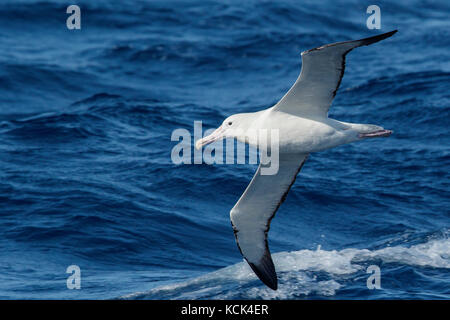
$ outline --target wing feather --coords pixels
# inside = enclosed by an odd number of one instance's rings
[[[329,108],[334,98],[339,87],[345,71],[345,60],[346,54],[355,48],[377,42],[392,36],[397,30],[375,36],[359,40],[340,42],[326,45],[302,52],[302,67],[300,75],[294,84],[281,100],[274,106],[274,110],[280,111],[304,117],[317,118],[327,117]]]
[[[297,175],[307,158],[308,154],[280,154],[279,163],[279,172],[275,175],[261,175],[261,168],[263,164],[260,165],[249,185],[239,200],[230,212],[231,221],[235,235],[237,244],[241,253],[252,269],[262,282],[271,288],[277,290],[277,278],[274,265],[271,257],[268,245],[267,236],[270,226],[271,221],[279,207],[285,199],[289,190],[295,181]]]

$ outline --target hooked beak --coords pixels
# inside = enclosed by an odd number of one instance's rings
[[[196,149],[201,149],[202,146],[209,144],[215,141],[219,140],[224,137],[223,136],[225,130],[224,130],[221,125],[220,127],[216,129],[213,133],[201,139],[197,140],[196,145],[195,144]]]

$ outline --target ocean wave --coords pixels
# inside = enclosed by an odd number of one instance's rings
[[[80,0],[82,30],[66,30],[67,4],[57,0],[3,0],[0,6],[0,20],[5,23],[0,39],[0,198],[2,204],[0,266],[0,297],[99,298],[152,289],[130,298],[154,299],[209,298],[390,298],[448,298],[448,240],[429,238],[429,234],[448,225],[448,135],[450,66],[448,52],[448,2],[397,1],[389,4],[382,2],[382,30],[367,30],[365,23],[367,5],[356,0],[337,6],[330,2],[284,0],[275,2],[255,0],[208,1]],[[171,141],[172,130],[181,128],[193,133],[193,121],[203,120],[203,130],[217,127],[230,114],[260,110],[275,104],[296,80],[301,67],[300,52],[323,44],[376,34],[398,28],[400,32],[385,42],[353,51],[348,57],[345,77],[330,111],[331,117],[349,122],[378,124],[395,132],[389,139],[375,139],[311,155],[273,222],[270,239],[282,285],[277,293],[263,287],[244,262],[229,266],[240,259],[229,222],[229,212],[253,176],[256,165],[176,165],[171,162],[171,150],[179,141]],[[69,293],[56,277],[71,263],[79,264],[90,286]],[[383,291],[366,290],[366,267],[370,264],[381,265]],[[288,253],[293,248],[309,248]]]
[[[278,273],[280,285],[278,291],[273,291],[261,285],[247,263],[242,262],[184,282],[167,285],[155,288],[147,292],[130,294],[121,298],[128,299],[255,299],[292,299],[310,295],[321,296],[333,296],[339,290],[344,288],[349,282],[365,273],[367,266],[373,264],[377,265],[381,264],[381,272],[389,267],[385,264],[405,265],[426,268],[450,269],[450,239],[444,239],[433,239],[427,242],[410,246],[395,246],[374,250],[349,248],[341,250],[323,250],[319,247],[315,250],[304,250],[289,252],[281,252],[273,254],[274,263]]]

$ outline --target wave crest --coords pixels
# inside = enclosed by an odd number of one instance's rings
[[[335,295],[337,290],[343,289],[351,281],[366,281],[368,276],[365,271],[370,264],[376,264],[381,266],[382,273],[389,268],[388,264],[450,269],[450,239],[434,239],[424,243],[408,247],[400,246],[387,247],[376,250],[348,248],[339,251],[335,250],[327,251],[319,247],[315,250],[302,250],[290,252],[280,252],[272,255],[276,266],[280,284],[277,291],[264,287],[258,280],[247,264],[243,262],[200,276],[184,282],[161,286],[146,292],[137,293],[122,297],[126,299],[267,299],[293,299],[307,296],[320,297]]]

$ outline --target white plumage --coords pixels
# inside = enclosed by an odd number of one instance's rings
[[[274,290],[277,290],[277,277],[268,246],[267,235],[271,220],[286,196],[297,175],[310,153],[324,150],[365,138],[389,136],[392,132],[375,125],[346,123],[328,118],[328,111],[340,84],[345,68],[345,57],[348,52],[357,47],[371,44],[392,36],[396,30],[376,36],[359,40],[335,43],[302,52],[302,70],[296,82],[279,102],[271,108],[253,113],[236,114],[229,117],[210,135],[196,142],[197,149],[204,145],[223,138],[232,137],[260,148],[267,147],[258,144],[258,138],[254,135],[262,130],[277,130],[279,138],[279,163],[278,172],[274,175],[265,175],[261,172],[268,164],[261,163],[251,182],[231,211],[230,215],[238,246],[243,256],[261,281]]]

